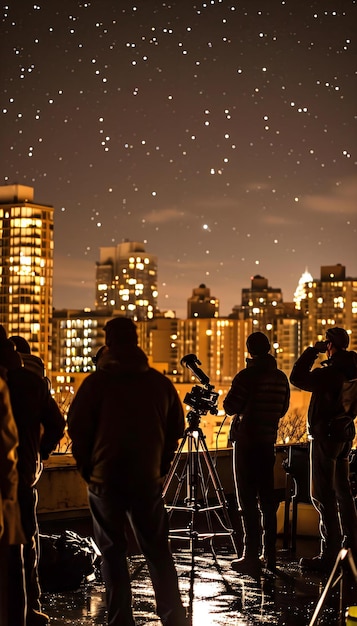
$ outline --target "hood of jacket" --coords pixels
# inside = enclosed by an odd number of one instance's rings
[[[277,363],[275,358],[270,354],[267,354],[259,356],[255,356],[251,358],[247,358],[246,361],[247,368],[255,367],[265,371],[277,369]]]
[[[133,345],[123,345],[118,349],[110,348],[102,354],[98,363],[97,369],[103,371],[120,374],[132,374],[143,373],[149,370],[148,358],[140,347]]]

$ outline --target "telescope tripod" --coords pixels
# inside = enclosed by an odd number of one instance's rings
[[[170,530],[170,539],[188,541],[193,561],[195,548],[200,540],[211,540],[215,537],[229,537],[235,553],[237,552],[234,534],[223,489],[218,474],[207,447],[204,434],[199,426],[200,416],[196,411],[189,411],[187,418],[189,423],[163,486],[164,499],[175,476],[177,482],[172,503],[166,505],[170,521],[175,511],[189,515],[189,520],[187,526]],[[182,464],[180,462],[187,442],[187,455]],[[186,497],[179,499],[186,484]],[[212,503],[212,497],[215,497],[215,503]],[[211,495],[211,505],[208,499]],[[201,522],[206,522],[203,528]]]
[[[344,548],[340,550],[326,585],[321,595],[311,620],[308,626],[313,626],[318,623],[318,619],[327,597],[330,590],[339,583],[340,601],[340,609],[342,609],[342,600],[344,576],[347,572],[343,570],[348,566],[354,582],[354,587],[357,591],[357,568],[353,558],[351,550]]]

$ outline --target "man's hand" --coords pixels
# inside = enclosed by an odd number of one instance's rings
[[[327,341],[317,341],[314,346],[314,347],[319,353],[323,353],[326,352],[327,348]]]

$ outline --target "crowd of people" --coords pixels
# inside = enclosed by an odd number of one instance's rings
[[[180,595],[177,574],[169,540],[169,525],[161,488],[185,429],[184,413],[177,391],[168,378],[150,366],[147,357],[139,346],[135,323],[127,318],[112,318],[105,326],[105,343],[94,358],[96,370],[85,378],[74,397],[67,416],[73,454],[79,471],[86,483],[95,539],[102,556],[102,575],[106,590],[108,626],[134,626],[133,602],[127,559],[127,526],[129,522],[146,561],[154,589],[157,613],[164,626],[184,626],[190,623]],[[0,560],[1,576],[0,599],[0,622],[2,626],[41,626],[49,623],[49,618],[41,609],[41,591],[38,576],[37,484],[43,463],[63,436],[65,421],[53,397],[40,359],[31,354],[29,343],[21,336],[8,337],[0,324],[0,406],[1,426],[0,449]],[[320,516],[321,552],[312,559],[302,559],[300,567],[323,572],[334,564],[342,547],[348,548],[357,564],[357,513],[349,479],[349,455],[355,434],[354,419],[357,413],[357,353],[349,350],[349,335],[343,328],[333,327],[326,332],[326,340],[304,350],[291,372],[290,383],[312,393],[308,414],[311,474],[311,499]],[[267,336],[258,331],[247,337],[247,366],[236,374],[223,403],[227,415],[231,416],[230,440],[233,446],[233,468],[237,502],[243,524],[243,554],[232,561],[232,568],[238,573],[259,577],[263,567],[275,572],[277,527],[274,494],[275,447],[279,421],[287,413],[290,399],[289,379],[278,367]],[[320,352],[326,352],[327,359],[315,368],[315,362]]]

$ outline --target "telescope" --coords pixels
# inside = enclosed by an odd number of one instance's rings
[[[201,363],[195,354],[188,354],[181,359],[181,364],[187,367],[204,387],[200,387],[196,385],[192,388],[191,392],[186,394],[186,395],[183,401],[195,411],[188,414],[188,419],[191,424],[192,418],[196,418],[201,415],[204,415],[208,412],[217,415],[218,411],[217,405],[219,394],[214,391],[214,386],[210,384],[210,378],[198,367]],[[194,419],[192,423],[196,423],[196,419]]]
[[[198,358],[195,354],[188,354],[181,359],[181,364],[189,369],[194,375],[202,385],[209,385],[210,380],[208,376],[197,366],[202,364],[201,363]]]

